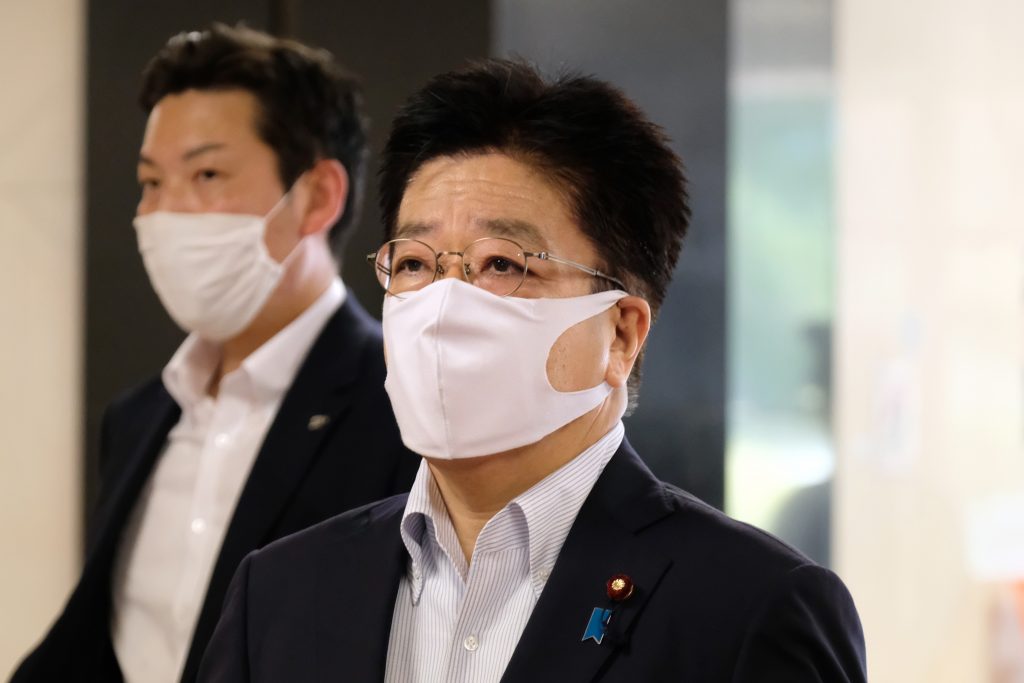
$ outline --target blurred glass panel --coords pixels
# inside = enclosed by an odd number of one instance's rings
[[[732,7],[728,189],[728,392],[726,464],[726,507],[729,514],[774,532],[821,563],[829,564],[831,491],[834,456],[829,420],[831,397],[831,333],[833,317],[833,256],[831,3],[826,0],[734,0]]]

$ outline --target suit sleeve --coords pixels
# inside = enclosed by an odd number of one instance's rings
[[[734,670],[733,683],[811,682],[862,683],[866,682],[866,662],[863,632],[852,598],[840,579],[834,573],[815,565],[804,565],[790,571],[777,590],[756,613],[750,624]]]
[[[244,559],[237,569],[229,587],[221,615],[202,660],[197,678],[198,683],[246,683],[251,680],[248,653],[248,602],[250,574],[254,553],[250,553]]]

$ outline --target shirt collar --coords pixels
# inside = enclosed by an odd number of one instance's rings
[[[618,449],[624,437],[624,426],[620,420],[605,436],[557,470],[514,499],[485,526],[480,538],[493,522],[499,522],[506,527],[520,523],[524,525],[529,549],[529,575],[536,597],[540,595],[574,521],[583,504],[607,463]],[[418,604],[426,575],[433,571],[435,562],[443,555],[465,576],[465,560],[439,491],[424,458],[409,494],[400,529],[401,536],[410,558],[408,577],[411,585],[413,604]],[[516,536],[505,534],[507,539]]]
[[[428,467],[426,459],[422,459],[407,501],[400,528],[401,537],[409,556],[408,575],[412,588],[413,604],[417,604],[423,589],[424,574],[433,570],[435,558],[438,552],[447,555],[449,561],[458,568],[466,564],[460,548],[457,555],[452,552],[459,544],[439,490]]]
[[[184,410],[195,406],[207,395],[207,388],[220,360],[220,345],[204,339],[193,333],[186,338],[163,370],[162,377],[164,385],[177,404]]]
[[[343,303],[347,295],[346,289],[340,277],[335,277],[329,287],[301,314],[246,358],[237,372],[245,376],[255,398],[270,400],[278,399],[291,384],[298,369],[322,328]],[[207,388],[221,358],[221,345],[202,338],[191,332],[162,371],[163,384],[182,409],[193,407],[207,395]]]

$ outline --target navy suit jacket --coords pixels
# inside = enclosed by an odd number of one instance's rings
[[[361,308],[352,295],[326,324],[300,368],[267,433],[239,499],[213,570],[181,680],[194,681],[202,655],[216,623],[231,578],[245,554],[281,537],[368,502],[409,489],[420,460],[404,448],[383,386],[385,374],[380,325]],[[101,432],[101,457],[104,474],[83,572],[73,594],[47,636],[16,670],[11,683],[122,680],[110,638],[112,569],[121,534],[172,428],[180,418],[180,410],[157,377],[114,403],[106,412]]]
[[[866,680],[863,634],[851,596],[837,577],[770,535],[733,520],[686,493],[655,479],[625,441],[585,501],[501,681],[518,683],[664,681],[861,682]],[[334,518],[249,555],[240,566],[198,677],[202,683],[349,681],[364,683],[382,680],[397,588],[408,559],[398,531],[406,496],[397,496]],[[617,606],[601,644],[582,638],[594,607],[609,607],[605,581],[615,573],[626,573],[635,584],[634,595]]]

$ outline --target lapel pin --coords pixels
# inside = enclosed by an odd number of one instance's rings
[[[330,420],[329,416],[321,414],[317,414],[310,417],[307,426],[310,431],[315,431],[320,429],[327,425]]]
[[[621,602],[631,597],[635,587],[630,577],[625,574],[615,574],[606,583],[607,594],[610,599],[616,602]]]
[[[593,639],[597,644],[601,644],[605,635],[609,623],[614,610],[595,607],[592,612],[581,642],[585,642],[589,639]]]
[[[608,608],[595,607],[592,612],[583,636],[582,642],[592,639],[598,644],[602,643],[609,624],[614,613],[615,604]],[[627,574],[615,574],[606,581],[606,592],[609,599],[615,603],[620,603],[633,596],[635,585]]]

